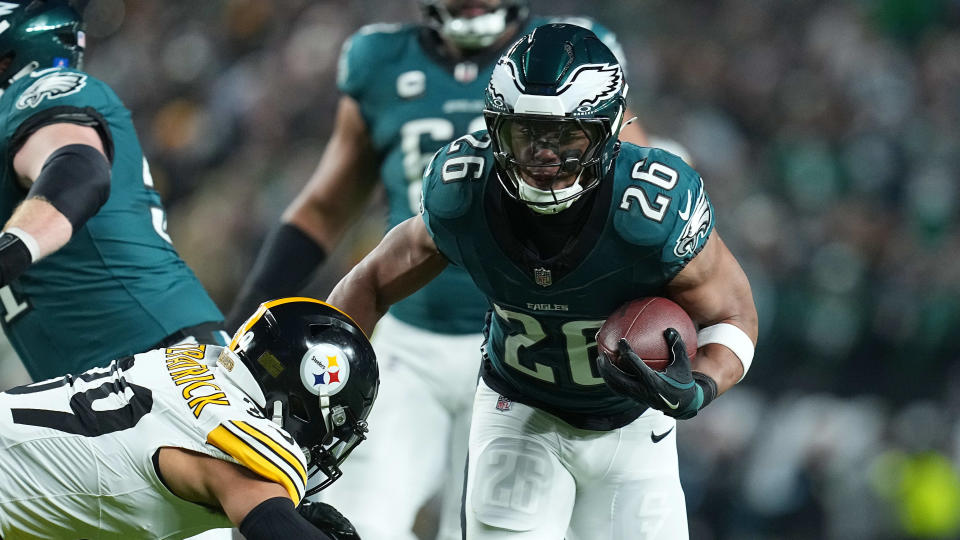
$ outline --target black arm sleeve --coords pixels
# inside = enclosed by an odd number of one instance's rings
[[[91,146],[83,144],[69,144],[58,149],[49,156],[25,198],[40,198],[46,200],[68,219],[75,232],[97,213],[110,196],[111,165],[103,153]]]
[[[288,223],[283,223],[270,233],[260,250],[256,261],[228,315],[226,325],[229,332],[235,331],[253,312],[261,302],[293,295],[305,286],[314,271],[326,258],[325,250],[298,227]]]
[[[283,497],[275,497],[264,501],[251,510],[240,524],[239,531],[248,540],[266,540],[285,539],[308,540],[331,540],[331,538],[313,526],[298,513],[290,499]]]

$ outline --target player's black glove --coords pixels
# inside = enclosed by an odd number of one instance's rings
[[[326,503],[318,502],[303,501],[298,508],[300,515],[334,540],[361,540],[352,523],[332,506]]]
[[[635,354],[625,339],[620,339],[618,346],[621,361],[632,367],[632,373],[625,372],[613,364],[602,351],[599,355],[598,366],[601,375],[612,390],[658,410],[669,416],[680,419],[692,418],[701,409],[716,397],[717,389],[715,381],[707,375],[697,372],[692,372],[685,345],[679,333],[672,327],[664,331],[664,336],[670,349],[671,360],[664,372],[655,371],[645,364],[640,357]]]

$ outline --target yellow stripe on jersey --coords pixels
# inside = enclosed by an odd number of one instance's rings
[[[300,476],[305,484],[307,480],[307,474],[303,463],[298,459],[287,449],[279,444],[271,437],[254,427],[243,421],[231,421],[232,424],[270,448],[276,455],[290,465]]]
[[[259,451],[221,425],[210,432],[206,438],[209,443],[234,458],[241,464],[264,478],[278,483],[286,489],[295,506],[299,505],[303,484],[299,483],[282,468],[273,462]]]

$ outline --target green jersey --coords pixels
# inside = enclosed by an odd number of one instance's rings
[[[435,34],[421,25],[379,25],[365,26],[345,43],[339,66],[338,83],[340,90],[358,102],[380,164],[380,177],[386,189],[389,228],[418,213],[422,173],[431,156],[440,148],[463,134],[486,128],[482,117],[484,88],[502,51],[492,50],[485,55],[458,62],[447,60],[436,52]],[[409,324],[432,331],[447,334],[479,333],[488,304],[462,269],[451,267],[425,287],[391,308],[391,314]],[[532,18],[518,34],[518,38],[543,24],[564,21],[590,28],[615,52],[621,51],[612,32],[586,18],[564,19]]]
[[[22,276],[0,290],[3,329],[34,380],[83,371],[116,358],[147,350],[178,330],[203,323],[222,321],[223,317],[192,272],[179,257],[166,232],[165,213],[144,158],[128,111],[108,85],[83,72],[55,68],[37,71],[16,81],[0,97],[0,128],[3,134],[1,153],[7,157],[0,176],[0,222],[6,222],[28,192],[17,181],[11,158],[33,131],[52,123],[71,122],[94,127],[100,134],[112,164],[109,199],[63,248],[32,265]]]
[[[583,195],[582,224],[557,254],[544,261],[522,241],[523,231],[509,225],[508,211],[521,204],[508,199],[496,177],[491,141],[485,131],[463,137],[439,151],[424,175],[422,216],[438,248],[452,263],[465,270],[493,305],[486,325],[482,375],[489,386],[506,397],[547,411],[580,428],[609,430],[629,423],[646,409],[631,399],[614,394],[597,372],[595,334],[608,315],[629,299],[664,294],[664,287],[705,245],[714,225],[712,207],[699,175],[678,157],[663,150],[624,143],[613,167],[594,192]]]

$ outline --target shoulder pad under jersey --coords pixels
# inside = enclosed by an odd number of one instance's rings
[[[490,138],[485,130],[465,135],[437,151],[424,172],[422,196],[422,211],[426,216],[444,219],[452,219],[463,216],[474,203],[479,203],[482,183],[490,173],[493,166],[493,158]]]
[[[236,360],[228,357],[223,364],[219,360],[222,347],[187,343],[153,351],[162,354],[166,370],[177,391],[172,401],[177,402],[183,397],[183,405],[191,411],[185,418],[195,418],[191,422],[207,444],[218,449],[230,458],[260,476],[283,486],[296,505],[304,495],[307,477],[305,457],[293,438],[270,420],[250,401],[243,399],[243,388],[237,387],[234,391],[235,381],[221,375],[223,370],[238,368],[229,364]]]
[[[408,24],[370,24],[362,27],[345,41],[342,47],[338,63],[337,83],[340,90],[346,94],[356,96],[363,93],[367,85],[377,84],[375,79],[382,67],[396,60],[403,51],[402,43],[409,38],[410,34],[418,31],[416,25]]]
[[[700,251],[714,226],[714,212],[700,175],[676,155],[658,148],[639,147],[629,143],[623,143],[616,164],[614,195],[613,204],[617,205],[614,218],[615,229],[624,240],[636,245],[661,248],[661,260],[667,263],[685,263]]]
[[[123,106],[116,94],[104,83],[84,72],[63,68],[52,68],[34,72],[16,81],[2,95],[7,118],[4,136],[9,140],[14,136],[21,124],[45,111],[52,110],[58,114],[67,115],[85,110],[92,110],[105,114],[111,109]]]

